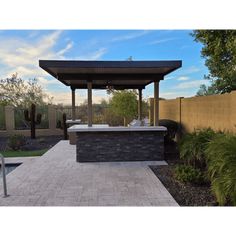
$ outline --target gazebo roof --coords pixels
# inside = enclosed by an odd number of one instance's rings
[[[83,89],[87,87],[87,81],[92,81],[93,89],[106,89],[107,86],[110,85],[114,87],[114,89],[134,89],[145,88],[145,86],[155,81],[159,81],[165,78],[164,76],[177,69],[182,66],[182,61],[178,60],[172,61],[87,61],[43,60],[39,60],[39,66],[64,84],[73,88]]]

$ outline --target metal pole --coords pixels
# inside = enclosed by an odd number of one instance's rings
[[[4,156],[3,158],[2,154],[0,154],[2,165],[1,163],[2,172],[3,184],[4,196],[3,194],[4,199],[6,197],[8,197],[7,190],[6,178],[5,163]]]

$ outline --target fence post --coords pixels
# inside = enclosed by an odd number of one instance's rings
[[[53,131],[56,130],[56,111],[55,106],[51,105],[48,105],[48,115],[49,125],[49,129]]]
[[[5,123],[6,131],[9,132],[13,132],[15,129],[15,120],[14,111],[14,107],[10,106],[5,106]]]
[[[178,120],[179,126],[178,131],[176,137],[176,141],[178,142],[181,138],[183,132],[182,121],[182,98],[185,98],[183,97],[178,97],[177,99],[176,97],[178,109]]]
[[[231,132],[236,133],[236,91],[231,91],[230,94],[230,107],[231,111],[230,114],[231,120],[231,124],[232,130],[229,131],[233,131]]]
[[[185,97],[179,97],[177,98],[178,106],[178,121],[181,126],[182,123],[182,103],[181,105],[182,99]]]

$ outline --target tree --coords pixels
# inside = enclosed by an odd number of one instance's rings
[[[113,95],[110,101],[111,110],[117,115],[120,116],[122,116],[124,120],[124,126],[127,126],[127,119],[130,119],[135,117],[136,115],[137,117],[137,96],[136,92],[129,90],[125,90],[121,91],[115,91],[114,90]]]
[[[222,93],[231,92],[232,90],[236,90],[236,30],[196,30],[191,34],[195,39],[195,41],[204,44],[201,52],[202,57],[206,59],[205,64],[208,68],[210,73],[204,78],[211,80],[211,86],[207,87],[205,91],[200,88],[199,94],[206,95],[214,93]]]
[[[204,96],[211,95],[215,94],[215,90],[216,91],[214,86],[208,86],[208,87],[204,84],[202,84],[197,92],[196,96]]]
[[[17,76],[17,74],[13,74],[10,78],[2,79],[0,81],[0,104],[7,105],[11,105],[17,107],[21,106],[22,107],[27,107],[31,105],[33,103],[36,105],[40,105],[47,104],[52,102],[52,97],[51,97],[45,93],[44,93],[42,88],[38,83],[37,79],[30,79],[27,81],[25,81]]]

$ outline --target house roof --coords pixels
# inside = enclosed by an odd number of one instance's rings
[[[179,60],[171,61],[92,61],[58,60],[39,60],[39,66],[64,84],[73,88],[82,89],[87,88],[87,81],[92,81],[93,89],[106,89],[107,86],[110,85],[114,87],[114,89],[134,89],[145,88],[145,86],[155,81],[159,81],[164,79],[164,76],[181,67],[183,62]]]

